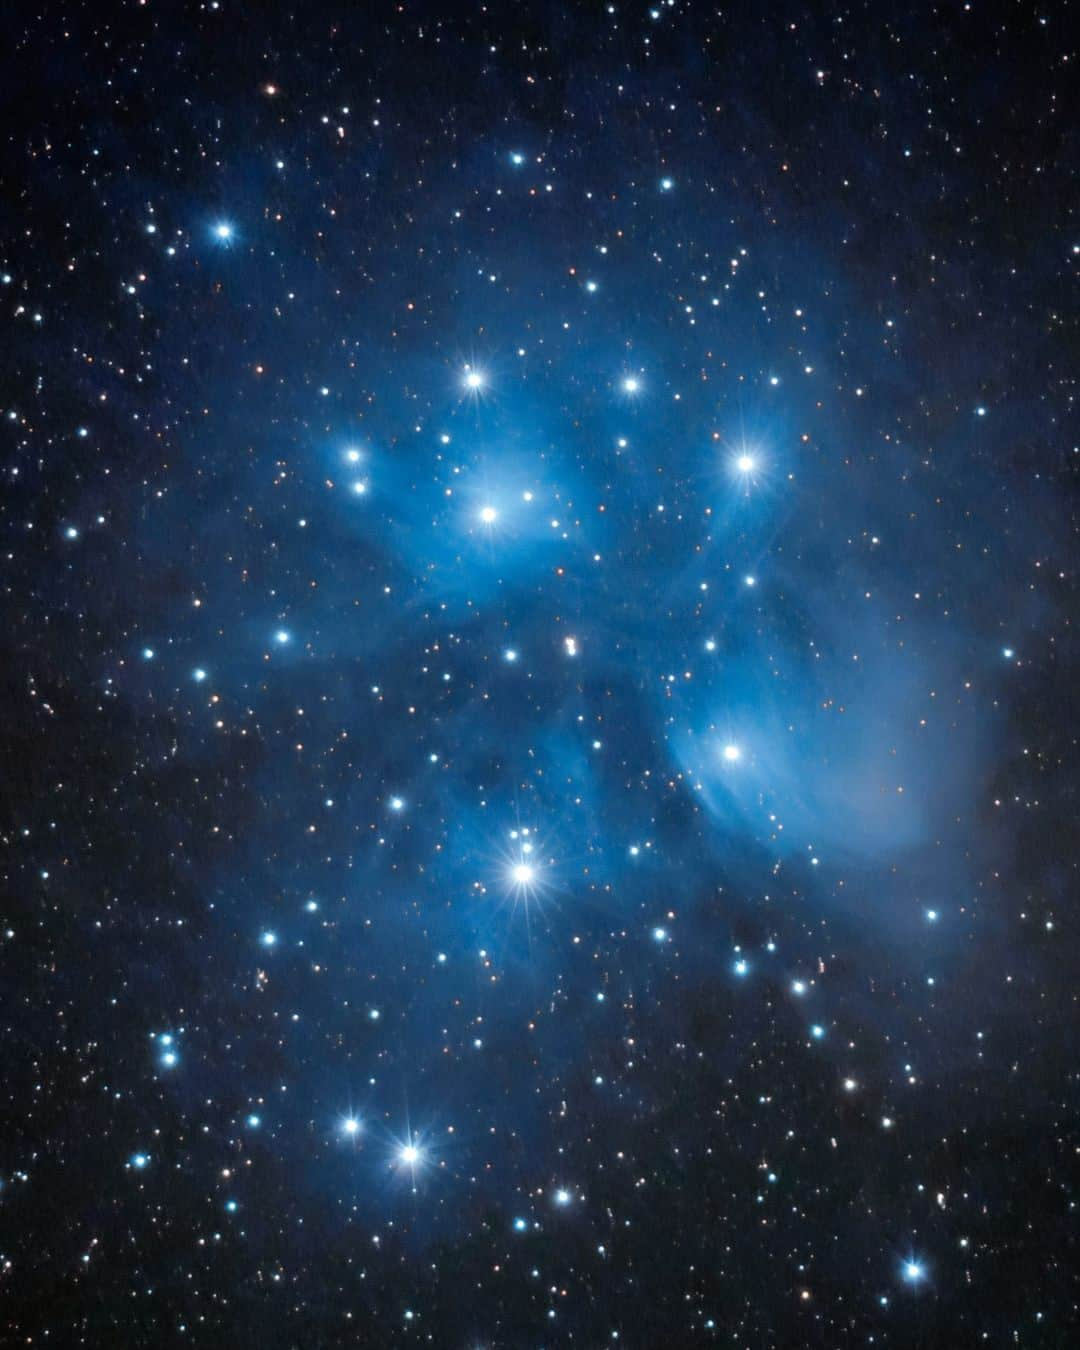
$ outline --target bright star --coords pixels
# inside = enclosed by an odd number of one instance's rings
[[[398,1154],[399,1159],[402,1163],[411,1167],[415,1165],[421,1158],[421,1151],[418,1146],[410,1142],[401,1147]]]
[[[260,940],[261,944],[268,948],[275,946],[278,940],[277,935],[271,931],[266,931],[261,934]]]
[[[498,514],[496,509],[490,505],[485,505],[480,512],[480,519],[486,524],[492,524],[496,521]]]
[[[825,1028],[819,1024],[815,1024],[811,1026],[810,1031],[812,1037],[817,1040],[823,1039],[825,1035]]]
[[[527,1221],[523,1218],[516,1218],[513,1223],[514,1232],[525,1232],[528,1226]]]
[[[233,226],[227,222],[220,222],[214,226],[214,233],[217,239],[222,242],[227,242],[232,239],[234,233]]]
[[[799,996],[805,994],[807,986],[804,981],[796,979],[792,983],[792,992]]]
[[[535,876],[535,869],[528,863],[522,862],[515,865],[512,869],[512,877],[515,883],[523,886],[531,883]]]
[[[389,801],[389,808],[396,813],[400,812],[404,809],[405,803],[401,797],[397,796],[392,796]]]
[[[274,637],[275,642],[279,645],[286,645],[291,641],[290,634],[285,629],[280,629],[275,632]]]
[[[350,463],[358,463],[361,458],[361,454],[359,450],[355,448],[349,448],[345,453],[346,460]]]
[[[747,453],[743,453],[736,458],[735,465],[739,472],[746,474],[753,472],[756,466],[756,461],[754,457]]]
[[[166,1050],[161,1056],[161,1065],[166,1068],[171,1068],[177,1065],[179,1058],[177,1053],[172,1050]]]
[[[514,166],[519,167],[525,163],[525,154],[515,151],[510,153],[510,158],[511,162]]]
[[[660,189],[664,192],[668,192],[672,190],[674,186],[674,180],[669,177],[665,177],[660,180]]]
[[[733,763],[739,761],[742,753],[740,748],[734,744],[729,744],[724,746],[723,751],[723,757],[726,762]]]
[[[206,680],[207,674],[206,670],[202,668],[196,668],[192,673],[192,677],[198,684]]]
[[[130,1166],[137,1170],[143,1170],[148,1164],[149,1160],[148,1156],[142,1153],[135,1153],[130,1160]]]
[[[504,660],[509,663],[515,663],[518,659],[518,652],[514,649],[510,648],[505,650],[503,654]]]
[[[917,1284],[923,1280],[925,1276],[925,1267],[919,1262],[912,1260],[903,1263],[903,1274],[906,1281],[913,1284]]]
[[[472,391],[477,391],[482,388],[485,382],[484,377],[481,372],[467,367],[464,377],[464,381],[466,388]]]
[[[625,393],[632,394],[636,394],[640,389],[640,382],[638,378],[633,376],[628,376],[623,381],[622,387]]]
[[[355,1136],[360,1130],[360,1121],[354,1117],[347,1117],[342,1124],[342,1131],[349,1136]]]
[[[733,970],[736,975],[742,977],[746,975],[749,969],[748,963],[745,959],[739,958],[734,963]]]
[[[258,1128],[261,1123],[261,1119],[258,1114],[252,1113],[247,1116],[246,1121],[247,1126],[253,1129]]]
[[[572,1197],[570,1192],[563,1188],[559,1188],[554,1193],[554,1201],[559,1207],[564,1207],[570,1204]]]
[[[652,930],[653,939],[658,942],[663,942],[667,940],[668,936],[667,930],[663,926],[658,926]]]

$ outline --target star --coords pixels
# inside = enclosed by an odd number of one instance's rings
[[[742,753],[741,749],[735,744],[728,744],[723,747],[722,755],[725,761],[729,763],[733,763],[737,762],[741,759]]]

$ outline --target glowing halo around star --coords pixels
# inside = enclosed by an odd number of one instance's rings
[[[394,1143],[391,1165],[400,1175],[406,1175],[414,1191],[416,1190],[417,1175],[425,1170],[431,1163],[431,1153],[419,1137],[410,1132]]]
[[[730,472],[738,479],[747,482],[756,479],[760,474],[762,466],[761,456],[752,445],[744,442],[738,446],[730,458],[729,463]]]
[[[488,382],[484,371],[468,363],[464,368],[462,375],[462,384],[467,394],[477,397],[486,387]]]

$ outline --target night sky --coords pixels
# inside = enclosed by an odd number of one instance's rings
[[[1059,1347],[1074,1343],[1080,1298],[1077,523],[1078,40],[1070,5],[587,3],[50,3],[5,11],[0,289],[2,768],[0,772],[0,1341],[4,1346],[557,1347]]]

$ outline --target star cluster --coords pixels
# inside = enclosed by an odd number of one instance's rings
[[[4,961],[7,1094],[0,1163],[5,1330],[13,1344],[361,1344],[374,1346],[1066,1344],[1077,1301],[1068,1259],[1076,1208],[1074,852],[1075,323],[1064,296],[1080,258],[1062,101],[1076,59],[1062,11],[864,10],[690,6],[314,7],[244,13],[223,1],[186,8],[99,6],[11,21],[13,202],[2,247],[5,627]]]

